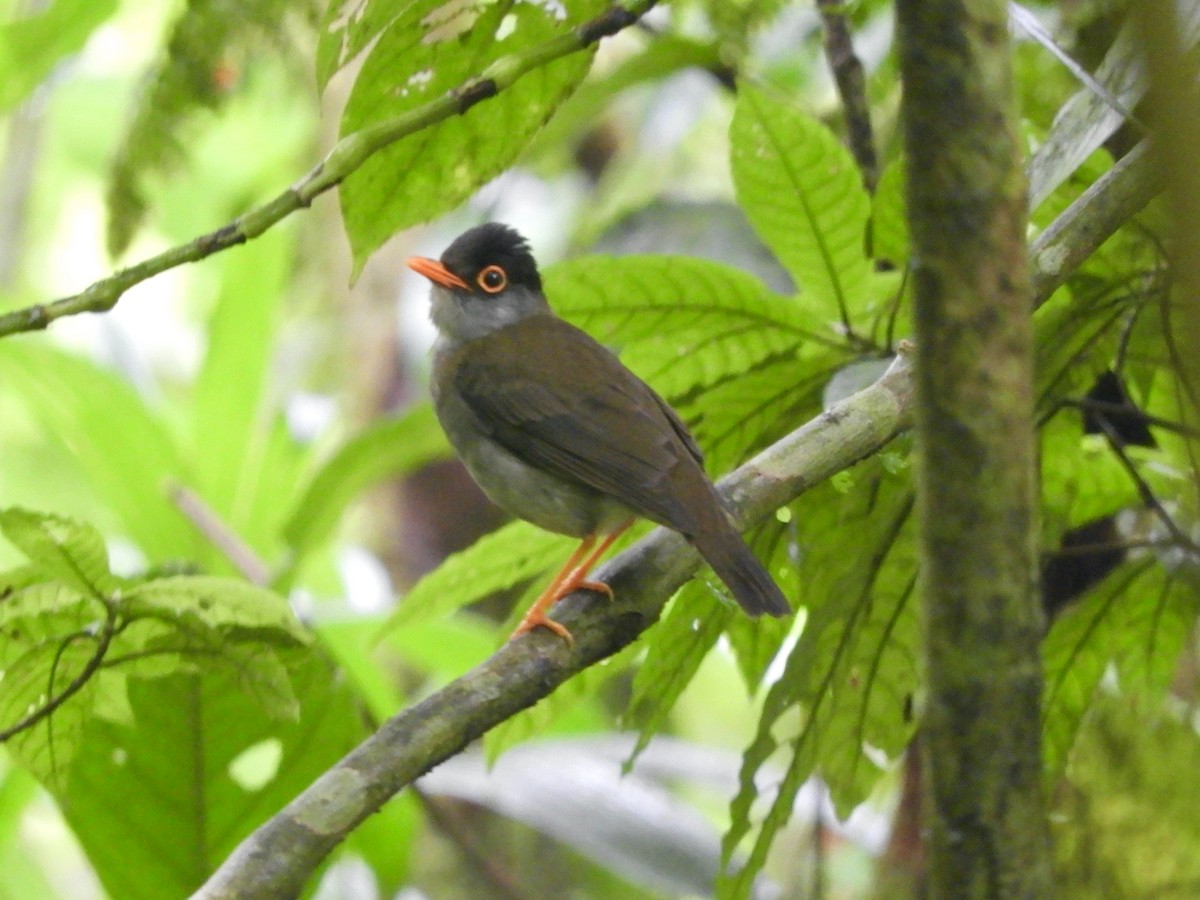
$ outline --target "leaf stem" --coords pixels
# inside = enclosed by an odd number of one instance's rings
[[[59,694],[48,699],[46,703],[13,725],[0,731],[0,744],[4,743],[18,734],[32,728],[58,710],[64,703],[81,690],[88,681],[101,666],[115,631],[116,619],[116,611],[114,606],[106,605],[106,620],[97,640],[96,650],[78,674]],[[75,640],[94,637],[86,632],[78,632],[67,637],[59,649],[59,654]]]

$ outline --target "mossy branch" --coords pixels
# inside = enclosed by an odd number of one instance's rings
[[[368,127],[342,138],[316,167],[269,202],[247,212],[225,226],[99,280],[81,292],[46,304],[37,304],[0,315],[0,336],[45,329],[50,323],[65,316],[110,310],[130,288],[163,272],[199,260],[259,236],[291,213],[309,206],[314,198],[339,184],[370,157],[403,138],[455,116],[504,91],[528,73],[585,48],[637,22],[658,0],[630,0],[615,4],[599,16],[544,44],[499,58],[478,74],[435,100],[399,116]]]

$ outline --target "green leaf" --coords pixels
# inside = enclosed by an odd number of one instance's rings
[[[587,50],[558,59],[530,72],[492,98],[471,108],[468,112],[416,132],[371,157],[342,183],[339,193],[357,274],[368,256],[396,231],[450,210],[513,162],[534,134],[587,73],[593,51]],[[344,136],[403,114],[444,95],[497,60],[536,46],[568,31],[590,4],[573,4],[566,22],[539,5],[506,3],[459,9],[457,21],[438,21],[423,2],[414,5],[387,26],[363,64],[346,107],[340,129]]]
[[[401,416],[374,422],[345,443],[317,471],[289,515],[283,532],[294,553],[293,566],[298,564],[312,549],[328,539],[346,508],[367,489],[381,482],[408,474],[431,462],[450,456],[449,446],[429,404],[421,404]]]
[[[873,259],[889,262],[900,269],[908,266],[909,244],[905,197],[906,183],[906,168],[904,160],[898,158],[887,165],[882,172],[872,201],[871,224],[871,246]]]
[[[151,680],[130,679],[128,696],[134,719],[125,723],[94,719],[89,723],[66,790],[55,790],[57,800],[110,896],[139,900],[189,896],[252,830],[274,814],[345,753],[365,734],[352,692],[326,662],[308,650],[289,655],[288,675],[301,705],[298,722],[266,719],[231,669],[221,668]]]
[[[41,14],[18,19],[0,26],[0,114],[9,111],[28,96],[43,81],[63,58],[80,50],[93,31],[117,10],[117,0],[57,0]]]
[[[675,704],[728,624],[738,615],[702,581],[694,578],[682,587],[663,616],[642,642],[646,647],[646,656],[634,675],[628,716],[640,728],[637,742],[623,769],[628,772],[638,756],[662,728]]]
[[[714,385],[694,399],[678,404],[678,408],[706,455],[707,468],[711,474],[723,473],[747,458],[751,453],[777,440],[821,412],[823,391],[829,380],[850,358],[849,352],[818,347],[804,350],[799,355],[767,358],[752,370]]]
[[[1053,782],[1062,774],[1082,722],[1105,672],[1114,664],[1120,690],[1161,703],[1197,614],[1197,596],[1187,585],[1168,577],[1160,566],[1144,562],[1116,570],[1083,600],[1074,604],[1056,620],[1043,644],[1045,691],[1043,702],[1043,739],[1047,778]]]
[[[770,358],[794,356],[803,343],[812,337],[808,317],[794,300],[773,294],[760,281],[730,266],[693,257],[665,256],[592,256],[551,266],[546,273],[546,291],[556,311],[600,340],[622,346],[622,361],[667,397],[677,397],[743,373]]]
[[[210,551],[187,521],[168,501],[165,485],[175,482],[192,483],[172,435],[127,381],[107,369],[43,343],[9,343],[0,357],[0,381],[13,387],[46,432],[69,447],[96,498],[119,517],[121,529],[139,545],[151,563],[188,558],[203,560]]]
[[[81,592],[96,597],[105,596],[117,586],[117,580],[109,571],[106,545],[99,532],[90,525],[48,513],[39,513],[15,507],[0,510],[0,530],[10,542],[24,553],[41,573]]]
[[[286,647],[311,643],[311,634],[297,619],[286,599],[272,591],[237,579],[211,576],[174,576],[149,581],[126,592],[122,601],[126,613],[135,616],[146,616],[169,622],[188,633],[198,624],[205,629],[211,629],[237,640],[251,640]]]
[[[1140,499],[1136,485],[1113,450],[1102,437],[1084,435],[1080,412],[1063,409],[1040,429],[1041,461],[1042,517],[1049,544],[1055,544],[1065,530],[1114,513],[1120,509],[1139,505]]]
[[[105,617],[104,607],[91,593],[83,593],[54,581],[32,585],[4,596],[0,603],[0,670],[27,652],[40,646],[57,644],[74,635],[95,633]]]
[[[755,694],[762,684],[768,667],[774,660],[796,623],[792,616],[779,619],[764,617],[753,619],[746,616],[733,616],[726,629],[726,635],[749,694]],[[802,503],[796,503],[784,510],[791,523],[786,525],[774,519],[757,528],[747,538],[752,549],[793,604],[800,595],[799,570],[795,563],[797,535],[795,525],[797,515],[802,515]]]
[[[864,245],[871,204],[851,155],[822,124],[798,111],[794,105],[778,100],[751,83],[739,83],[738,99],[730,129],[732,171],[738,201],[756,230],[801,287],[804,308],[818,327],[852,323],[860,310],[871,300],[870,271]]]
[[[440,6],[444,5],[444,0],[362,0],[362,2],[332,2],[327,5],[320,27],[316,61],[317,78],[320,89],[324,90],[333,74],[351,62],[404,13],[408,20],[417,21],[429,16]]]
[[[221,256],[220,294],[208,322],[208,347],[195,383],[191,411],[191,458],[195,460],[196,482],[192,485],[243,539],[258,547],[262,537],[247,532],[254,509],[265,504],[279,508],[280,495],[263,498],[263,470],[278,460],[268,450],[271,420],[278,416],[277,405],[268,401],[270,365],[274,356],[286,281],[294,262],[294,239],[289,229],[273,229],[249,244]]]
[[[772,842],[790,818],[798,789],[818,770],[828,784],[840,817],[845,815],[870,792],[882,775],[875,753],[898,758],[916,727],[909,710],[918,687],[919,639],[916,604],[910,601],[916,574],[911,520],[912,496],[908,483],[872,458],[839,500],[833,486],[824,486],[806,497],[808,512],[797,521],[801,585],[810,611],[800,638],[789,655],[782,676],[768,690],[755,739],[744,755],[739,791],[731,806],[731,826],[722,843],[726,864],[752,827],[751,812],[759,793],[754,776],[780,745],[780,725],[799,712],[802,725],[786,746],[790,754],[784,778],[761,824],[744,868],[721,877],[718,893],[723,897],[748,897],[756,874],[761,870]],[[846,533],[853,532],[859,553],[845,553]]]
[[[382,628],[385,633],[408,623],[447,614],[459,608],[542,575],[552,567],[565,561],[576,540],[547,532],[525,522],[514,522],[478,540],[467,550],[450,556],[436,569],[420,580],[404,597]]]
[[[0,684],[0,729],[13,728],[50,703],[58,701],[93,661],[99,649],[96,637],[76,635],[74,639],[52,643],[41,643],[5,666]],[[83,728],[91,714],[97,687],[95,679],[89,678],[48,716],[12,736],[5,745],[14,758],[47,786],[61,785],[81,745]]]

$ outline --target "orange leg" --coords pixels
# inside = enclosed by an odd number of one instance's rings
[[[557,601],[578,589],[585,589],[605,594],[612,600],[613,594],[612,588],[602,582],[587,580],[586,575],[617,538],[632,525],[632,519],[607,536],[596,546],[596,535],[589,535],[584,538],[555,577],[526,613],[513,633],[512,638],[541,626],[547,628],[566,640],[569,644],[573,644],[573,637],[564,626],[548,617],[545,612]]]

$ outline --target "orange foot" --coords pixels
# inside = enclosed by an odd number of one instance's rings
[[[546,610],[560,599],[579,589],[585,589],[606,595],[611,601],[614,597],[614,592],[610,586],[602,582],[586,580],[581,580],[575,583],[558,586],[557,590],[542,597],[532,605],[510,637],[511,639],[540,627],[545,627],[564,639],[568,645],[574,646],[574,637],[567,628],[547,615]]]
[[[573,646],[574,640],[568,629],[546,616],[546,611],[559,600],[578,589],[585,589],[604,594],[611,600],[614,596],[613,590],[605,583],[586,579],[586,575],[604,552],[632,522],[628,522],[612,533],[607,535],[593,551],[597,538],[596,534],[586,536],[551,582],[529,609],[510,638],[530,631],[540,626],[549,629]]]

